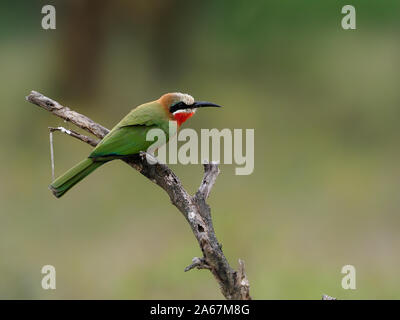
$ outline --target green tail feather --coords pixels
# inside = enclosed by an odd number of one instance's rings
[[[87,158],[76,165],[54,181],[49,187],[50,189],[57,198],[61,197],[64,194],[77,183],[103,164],[106,162],[95,161],[95,163],[91,158]]]

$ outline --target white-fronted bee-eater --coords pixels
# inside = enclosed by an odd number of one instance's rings
[[[167,142],[170,136],[169,121],[176,121],[176,131],[187,120],[195,114],[197,108],[206,107],[220,107],[219,105],[204,101],[195,101],[191,95],[179,93],[167,93],[160,97],[158,100],[143,104],[130,111],[100,142],[93,150],[88,157],[73,167],[53,182],[49,187],[56,197],[60,197],[76,184],[96,169],[107,162],[112,160],[125,158],[141,152],[146,152],[155,141],[147,141],[146,137],[149,130],[156,128],[160,129],[165,133]]]

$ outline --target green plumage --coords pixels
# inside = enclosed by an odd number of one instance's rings
[[[134,109],[117,124],[101,141],[94,149],[89,156],[89,157],[79,163],[54,181],[50,186],[50,188],[56,197],[60,197],[68,191],[73,186],[103,164],[111,160],[122,158],[131,155],[139,153],[141,151],[146,151],[155,141],[146,141],[146,136],[149,130],[155,128],[159,128],[165,132],[167,140],[169,139],[168,124],[172,119],[167,109],[162,106],[158,101],[144,104]]]
[[[73,186],[84,178],[100,166],[106,162],[95,162],[91,159],[87,158],[76,165],[54,181],[49,187],[55,196],[58,198],[62,196],[65,193]]]

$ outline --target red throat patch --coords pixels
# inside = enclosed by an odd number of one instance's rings
[[[178,127],[195,114],[193,113],[195,112],[186,113],[188,112],[180,112],[173,115],[175,120],[177,121]]]

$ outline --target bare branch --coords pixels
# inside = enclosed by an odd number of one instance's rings
[[[245,273],[245,264],[243,260],[239,259],[239,267],[237,275],[237,286],[239,286],[241,291],[241,295],[245,300],[250,299],[249,293],[249,289],[250,287],[249,282]]]
[[[204,175],[203,180],[199,188],[198,193],[202,195],[204,199],[207,199],[210,193],[212,188],[215,183],[220,171],[217,163],[213,163],[208,164],[204,164],[204,168],[205,172]]]
[[[26,98],[26,100],[49,111],[55,115],[65,120],[71,122],[77,126],[93,134],[101,139],[109,132],[109,130],[98,124],[93,121],[87,117],[83,115],[71,110],[67,107],[61,105],[57,102],[35,91],[31,91],[31,92]]]
[[[75,131],[67,129],[63,127],[49,127],[50,132],[52,132],[59,131],[75,138],[84,142],[85,142],[94,147],[97,146],[97,145],[99,141],[97,140],[81,134]]]
[[[192,264],[191,264],[184,269],[185,273],[186,272],[194,268],[201,269],[211,269],[210,266],[208,266],[204,258],[202,258],[194,257],[192,260]]]
[[[222,251],[222,247],[218,242],[214,230],[211,217],[211,211],[206,201],[219,173],[218,163],[204,164],[204,177],[198,191],[193,197],[185,190],[180,180],[168,166],[159,163],[153,164],[148,163],[145,156],[138,154],[122,160],[138,171],[143,175],[166,191],[173,205],[179,209],[189,223],[203,253],[203,258],[195,257],[185,271],[195,268],[200,269],[208,269],[213,274],[219,285],[222,293],[226,299],[251,299],[249,292],[249,283],[244,271],[244,263],[239,259],[239,272],[232,269]],[[107,134],[109,130],[85,116],[80,114],[37,92],[33,91],[25,98],[30,102],[39,106],[59,117],[74,124],[80,128],[89,132],[101,139]],[[74,131],[59,128],[49,128],[54,131],[62,131],[73,137],[94,146],[99,142]]]

